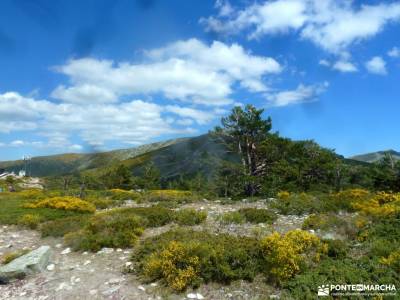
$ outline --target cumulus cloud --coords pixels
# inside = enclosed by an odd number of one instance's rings
[[[396,58],[400,57],[400,49],[398,47],[394,47],[390,50],[389,50],[387,54],[388,54],[388,56],[395,58]]]
[[[387,73],[386,66],[386,62],[379,56],[375,56],[365,63],[365,66],[368,71],[369,72],[373,74],[382,75],[386,75]]]
[[[79,150],[77,144],[70,142],[70,136],[77,136],[87,144],[96,146],[103,145],[108,142],[116,142],[128,144],[140,144],[164,134],[174,134],[192,132],[192,130],[180,127],[174,127],[166,121],[164,114],[167,110],[175,115],[180,116],[184,115],[199,122],[205,122],[209,120],[211,115],[205,116],[195,110],[180,108],[182,110],[167,109],[160,105],[140,100],[109,104],[100,103],[88,106],[74,103],[55,103],[45,100],[38,100],[26,97],[14,92],[0,94],[0,130],[6,133],[10,132],[31,130],[47,139],[46,147]],[[25,144],[31,146],[32,144]]]
[[[339,60],[335,62],[331,62],[327,60],[323,59],[319,61],[319,65],[330,68],[337,71],[345,73],[350,73],[359,71],[358,70],[358,69],[355,64],[354,64],[348,60],[350,58],[344,55]]]
[[[201,23],[205,25],[206,30],[227,34],[234,34],[242,31],[246,31],[250,39],[269,34],[285,33],[291,31],[297,32],[303,38],[311,41],[318,46],[332,53],[339,53],[353,44],[376,35],[390,22],[398,22],[400,18],[400,3],[396,2],[371,5],[360,5],[356,7],[352,1],[344,0],[276,0],[257,3],[231,13],[227,16],[213,16],[201,19]]]
[[[68,88],[63,85],[58,86],[52,93],[51,96],[66,102],[85,104],[102,103],[111,103],[117,101],[117,97],[113,91],[94,85],[84,84],[80,85],[69,87]]]
[[[290,105],[302,103],[311,102],[318,100],[318,96],[324,92],[329,85],[328,81],[317,85],[308,85],[308,86],[301,84],[294,90],[287,90],[274,93],[267,95],[267,99],[270,106],[276,106],[278,107]]]
[[[232,103],[230,96],[236,84],[252,92],[259,92],[267,89],[263,81],[264,76],[281,72],[282,68],[278,62],[272,58],[253,55],[245,50],[238,44],[227,45],[221,42],[214,42],[208,45],[196,39],[192,39],[185,41],[179,41],[162,48],[155,49],[145,52],[145,61],[138,63],[118,63],[108,60],[99,60],[92,58],[86,58],[75,60],[70,60],[67,64],[56,67],[57,71],[70,77],[71,87],[60,86],[53,91],[52,96],[66,102],[114,102],[116,96],[150,94],[163,94],[166,98],[198,104],[218,106]]]
[[[339,60],[333,64],[332,68],[341,72],[347,73],[352,72],[357,72],[358,70],[356,66],[352,63],[348,61],[343,60]]]

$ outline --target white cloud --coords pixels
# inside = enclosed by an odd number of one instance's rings
[[[218,10],[219,8],[219,15],[224,17],[227,16],[231,15],[234,11],[233,7],[232,7],[228,1],[221,0],[217,0],[215,4],[215,6]]]
[[[227,34],[235,34],[241,31],[248,31],[248,38],[257,38],[263,35],[270,34],[284,33],[290,31],[298,32],[302,38],[307,39],[322,48],[330,52],[339,53],[355,43],[377,35],[389,22],[396,22],[400,20],[400,3],[396,2],[371,5],[362,5],[355,7],[353,1],[345,0],[275,0],[254,4],[232,13],[226,17],[219,16],[200,19],[208,31],[214,31]]]
[[[395,58],[396,58],[400,57],[400,49],[398,47],[394,47],[390,50],[389,50],[387,54],[388,54],[388,56]]]
[[[175,105],[168,105],[164,108],[166,112],[171,112],[181,117],[185,118],[187,124],[188,123],[187,119],[191,119],[196,121],[199,124],[205,124],[209,122],[216,117],[215,116],[214,114],[207,111],[196,110],[196,109],[186,107],[182,107]]]
[[[30,130],[34,130],[34,134],[47,140],[42,143],[33,143],[17,140],[7,146],[23,146],[60,149],[71,151],[82,151],[82,145],[70,142],[72,137],[77,137],[85,143],[96,147],[105,145],[109,142],[115,142],[125,144],[141,144],[166,134],[187,134],[195,132],[192,128],[184,127],[190,125],[187,120],[192,120],[199,124],[206,124],[218,115],[216,110],[206,111],[175,105],[168,105],[164,106],[140,100],[133,100],[125,102],[107,104],[103,103],[94,103],[90,105],[75,103],[54,103],[44,100],[38,100],[26,97],[14,92],[0,94],[0,132],[12,132]],[[167,114],[181,117],[187,121],[174,123],[169,122]]]
[[[386,75],[387,73],[386,66],[386,62],[379,56],[375,56],[365,63],[365,67],[367,68],[368,72],[379,75]]]
[[[20,140],[15,140],[11,142],[10,145],[10,146],[17,147],[23,146],[25,144],[24,141]]]
[[[340,60],[333,64],[332,68],[341,72],[347,73],[352,72],[357,72],[358,70],[356,66],[352,63],[348,61]]]
[[[329,84],[327,81],[322,84],[316,85],[310,85],[308,86],[300,84],[295,90],[290,90],[282,91],[275,93],[267,95],[267,99],[270,106],[278,106],[278,107],[301,103],[312,102],[318,100],[318,96],[325,91]]]
[[[267,89],[263,82],[264,75],[280,73],[282,69],[278,62],[272,58],[253,55],[245,50],[238,44],[227,45],[220,42],[213,42],[210,46],[195,39],[184,41],[179,41],[164,47],[145,52],[146,61],[139,63],[116,63],[112,61],[87,58],[69,61],[66,65],[57,67],[56,70],[70,77],[71,87],[60,86],[53,92],[53,96],[68,102],[88,102],[97,100],[99,102],[110,102],[115,100],[115,95],[161,94],[170,99],[175,99],[191,103],[216,106],[229,104],[233,101],[229,97],[233,91],[235,84],[239,83],[244,88],[252,92],[266,91]]]
[[[116,94],[109,90],[95,85],[84,84],[82,85],[74,86],[67,88],[62,85],[59,86],[52,92],[51,97],[62,100],[66,102],[85,104],[102,103],[109,103],[116,102],[117,100]]]
[[[319,65],[325,66],[328,67],[331,65],[330,62],[324,59],[322,59],[319,61]]]

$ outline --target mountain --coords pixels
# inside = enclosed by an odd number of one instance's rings
[[[397,152],[393,150],[388,150],[386,151],[381,151],[364,154],[358,155],[351,157],[351,159],[359,161],[371,163],[376,162],[380,160],[387,154],[393,155],[392,156],[395,161],[400,160],[400,152]]]
[[[134,174],[140,174],[143,168],[148,162],[152,161],[160,171],[162,178],[175,178],[179,176],[192,175],[200,172],[206,175],[211,175],[222,159],[235,160],[234,156],[229,155],[223,146],[215,142],[208,134],[196,137],[176,139],[162,142],[145,145],[133,148],[106,152],[83,154],[65,154],[32,158],[29,168],[32,176],[56,176],[69,173],[82,172],[92,172],[101,173],[111,166],[119,164],[123,164],[131,169]],[[0,169],[17,172],[24,168],[24,161],[19,160],[15,161],[0,162]]]
[[[175,139],[162,142],[149,144],[133,148],[94,153],[80,154],[72,153],[56,155],[35,157],[31,160],[27,169],[31,171],[32,176],[53,176],[82,171],[95,168],[109,166],[115,163],[135,157],[165,147],[184,141],[186,139]],[[0,162],[0,169],[10,172],[13,171],[17,173],[20,170],[25,168],[23,160],[18,160],[14,161],[8,161]]]

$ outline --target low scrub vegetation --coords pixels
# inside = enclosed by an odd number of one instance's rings
[[[207,212],[203,211],[197,211],[193,209],[184,209],[177,211],[175,214],[175,222],[180,225],[187,225],[191,226],[200,224],[206,220],[207,216]]]
[[[255,224],[264,223],[272,224],[277,218],[277,215],[273,212],[267,209],[247,208],[242,208],[237,211],[225,213],[220,216],[219,219],[221,223],[226,224],[233,223],[237,224],[241,224],[246,222]]]
[[[262,265],[261,262],[260,250],[257,239],[242,237],[236,237],[225,234],[219,235],[214,235],[206,232],[178,229],[145,240],[132,258],[138,265],[138,271],[146,280],[151,281],[160,279],[165,281],[168,286],[175,290],[180,291],[190,286],[195,287],[204,282],[214,281],[218,282],[227,283],[233,280],[241,279],[252,280],[257,273],[261,272]]]
[[[41,218],[39,215],[35,214],[25,214],[18,219],[18,225],[24,226],[29,228],[32,229],[36,229],[40,223],[41,219]]]
[[[192,202],[198,199],[198,196],[194,194],[194,193],[190,191],[176,190],[152,190],[148,191],[143,194],[143,198],[145,201],[154,202],[172,201],[180,203],[187,203]]]
[[[92,213],[97,209],[94,205],[86,201],[73,197],[54,197],[52,198],[48,198],[30,203],[25,204],[24,207],[29,208],[51,208],[65,210],[70,211],[85,212]]]
[[[67,233],[64,238],[66,244],[70,246],[75,250],[86,250],[97,251],[104,247],[126,248],[134,246],[138,238],[143,232],[145,225],[143,218],[126,210],[120,209],[116,209],[109,212],[103,212],[91,217],[87,224],[80,231]]]
[[[5,264],[4,265],[9,263],[17,258],[26,254],[30,251],[28,250],[19,250],[11,252],[5,254],[1,256],[1,264]]]
[[[257,274],[265,274],[270,281],[280,284],[292,278],[297,274],[302,272],[308,267],[317,263],[328,251],[328,245],[324,243],[316,236],[304,231],[298,230],[290,232],[283,236],[276,233],[270,235],[260,240],[248,237],[238,237],[225,234],[215,235],[207,232],[176,229],[143,241],[132,257],[137,266],[136,271],[147,281],[162,280],[167,286],[179,292],[189,287],[196,287],[202,283],[211,281],[223,283],[228,283],[234,280],[242,279],[252,281]]]
[[[327,253],[327,245],[321,242],[319,238],[314,235],[302,230],[294,230],[282,235],[278,233],[274,233],[261,240],[261,247],[264,259],[265,259],[267,271],[271,279],[281,284],[312,264],[318,263],[321,257],[321,254]]]

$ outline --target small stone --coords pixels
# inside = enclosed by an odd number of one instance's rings
[[[67,290],[71,290],[73,288],[66,283],[64,282],[61,283],[60,283],[56,290],[56,291],[65,290],[63,289]]]
[[[117,252],[121,252],[124,251],[120,248],[116,249]]]
[[[187,298],[192,299],[197,299],[197,295],[193,293],[189,293],[188,295],[187,293]]]
[[[157,283],[152,283],[150,284],[152,287],[156,287],[157,285]]]
[[[47,266],[47,270],[49,271],[53,271],[55,269],[55,265],[54,264],[50,264]]]
[[[71,249],[69,248],[64,249],[61,253],[63,255],[69,254],[71,251]]]
[[[121,260],[124,260],[128,258],[124,256],[122,256],[118,258]]]
[[[86,251],[81,254],[85,255],[88,255],[88,252]]]
[[[87,260],[82,264],[85,266],[91,263],[91,260]]]
[[[63,245],[59,243],[58,245],[57,243],[55,247],[57,248],[61,248],[62,246]]]
[[[134,263],[130,262],[126,262],[125,265],[125,267],[129,267]]]
[[[19,295],[20,297],[21,295],[21,297],[26,295],[28,293],[25,291],[23,293],[22,291]]]
[[[140,285],[139,284],[138,289],[142,291],[146,291],[145,287],[144,287]]]
[[[89,294],[93,296],[97,294],[98,291],[95,289],[92,290],[91,291],[90,289]]]
[[[109,296],[111,295],[120,289],[120,286],[116,286],[118,287],[114,287],[106,290],[101,293],[105,296]]]
[[[118,284],[126,280],[123,278],[113,278],[111,279],[107,282],[105,283],[111,285]]]
[[[204,296],[199,293],[196,293],[196,295],[197,299],[201,300],[204,299]]]

